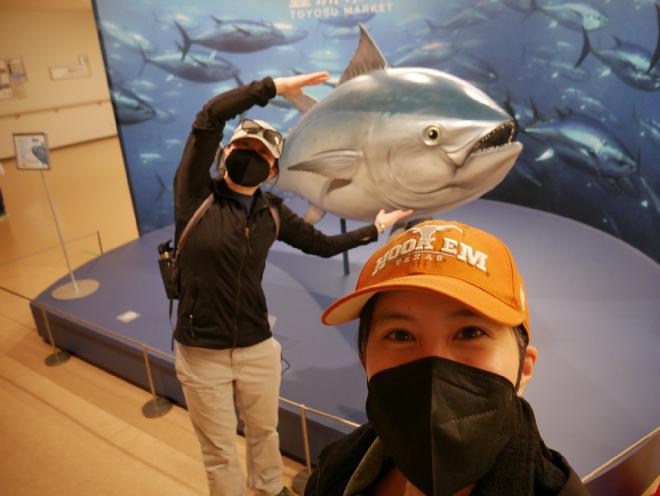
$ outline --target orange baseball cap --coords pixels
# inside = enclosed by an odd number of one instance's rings
[[[392,238],[368,259],[359,276],[355,291],[337,300],[326,309],[321,318],[322,322],[329,325],[341,324],[358,318],[361,310],[370,297],[379,292],[400,289],[416,289],[434,292],[455,299],[477,312],[499,323],[514,327],[522,324],[530,338],[529,314],[524,284],[511,253],[504,242],[489,233],[471,226],[453,221],[433,220],[421,223]]]

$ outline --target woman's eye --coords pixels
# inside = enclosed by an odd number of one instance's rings
[[[415,337],[409,332],[404,330],[395,330],[388,332],[385,336],[387,340],[399,342],[415,341]]]
[[[458,339],[466,340],[475,339],[483,336],[487,334],[481,329],[477,327],[470,326],[461,329],[456,336],[457,340]]]

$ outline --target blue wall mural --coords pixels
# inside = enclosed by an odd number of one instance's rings
[[[359,36],[357,23],[364,23],[391,66],[417,66],[443,70],[474,83],[515,116],[520,128],[518,139],[526,146],[514,167],[502,182],[484,197],[556,213],[612,234],[660,262],[660,63],[660,7],[652,0],[583,0],[571,2],[540,0],[303,0],[243,1],[95,0],[95,11],[124,154],[141,234],[172,223],[172,179],[194,116],[207,99],[240,83],[270,75],[274,77],[325,69],[338,80],[355,50]],[[301,114],[287,101],[276,97],[267,107],[250,110],[249,117],[267,120],[284,132],[293,127]],[[328,85],[309,88],[308,93],[320,100],[333,89]]]

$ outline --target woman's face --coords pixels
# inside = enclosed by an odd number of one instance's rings
[[[520,362],[520,354],[518,340],[512,328],[493,321],[473,311],[458,301],[430,292],[415,290],[396,290],[380,293],[375,303],[366,349],[366,370],[368,379],[378,372],[429,356],[436,356],[495,373],[506,378],[515,386]],[[531,377],[537,352],[533,346],[528,345],[523,362],[520,391]]]

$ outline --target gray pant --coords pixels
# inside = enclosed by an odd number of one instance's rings
[[[245,427],[244,432],[246,440],[248,477],[247,485],[259,495],[268,496],[276,495],[283,488],[282,479],[283,464],[279,450],[279,436],[277,431],[281,362],[281,346],[275,339],[271,338],[250,347],[224,350],[217,350],[185,346],[176,343],[176,373],[182,386],[191,421],[200,443],[211,496],[222,496],[245,495],[245,481],[239,463],[235,442],[237,423],[234,404],[235,400]]]

